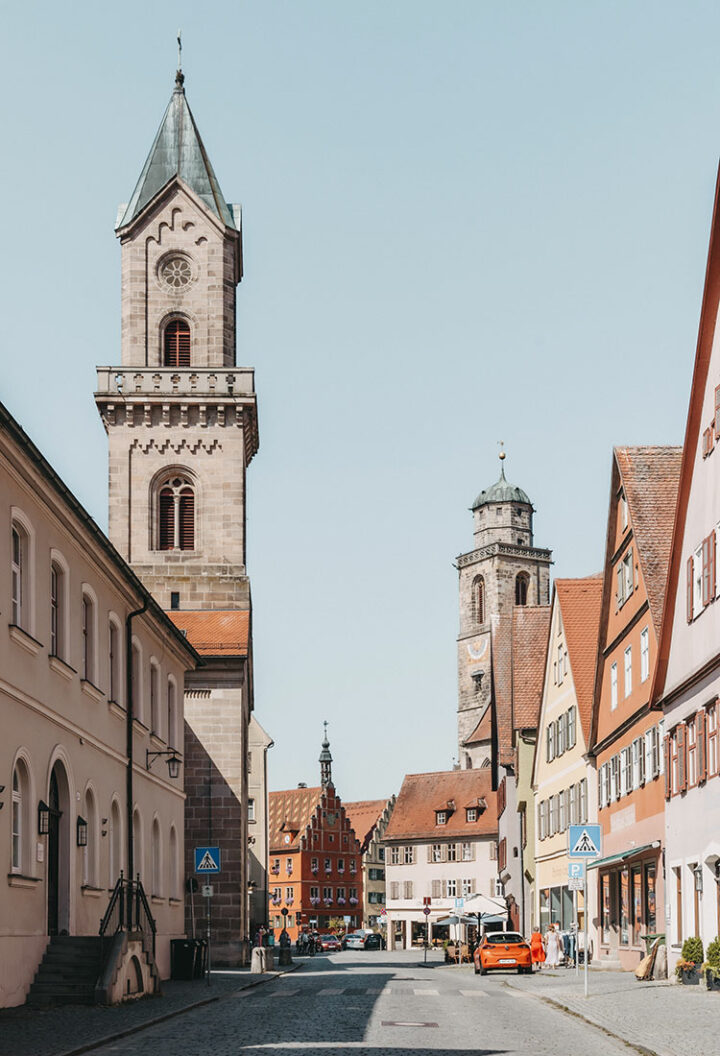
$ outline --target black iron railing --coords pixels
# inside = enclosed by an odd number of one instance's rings
[[[102,940],[103,964],[105,959],[107,945],[119,931],[135,932],[141,936],[144,948],[151,951],[155,957],[156,923],[150,910],[149,904],[139,877],[134,881],[126,879],[121,872],[100,925],[99,933]]]

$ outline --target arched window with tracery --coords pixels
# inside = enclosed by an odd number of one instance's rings
[[[485,594],[485,585],[483,576],[477,576],[473,583],[473,609],[474,619],[477,624],[483,624],[485,620],[486,601]]]
[[[164,352],[164,367],[189,367],[191,363],[191,333],[189,324],[183,319],[172,319],[165,327],[163,340]]]
[[[519,606],[526,606],[528,602],[528,598],[529,576],[522,572],[517,575],[515,583],[515,604]]]
[[[195,546],[195,493],[193,485],[185,476],[175,476],[166,482],[160,489],[158,495],[158,550],[193,550]]]

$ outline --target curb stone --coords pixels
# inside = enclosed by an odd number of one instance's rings
[[[133,1026],[84,1044],[78,1047],[53,1054],[53,1056],[79,1056],[155,1026],[189,1012],[216,1002],[226,1000],[241,991],[251,989],[297,970],[304,965],[295,962],[292,967],[271,973],[263,973],[257,980],[238,987],[227,993],[206,998]]]
[[[623,1044],[643,1056],[662,1056],[654,1050],[629,1040],[564,1004],[558,1000],[517,987],[508,981],[504,981],[504,985],[516,993],[541,1001],[581,1021]]]

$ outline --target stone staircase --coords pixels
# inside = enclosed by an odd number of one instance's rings
[[[95,989],[101,970],[101,940],[99,936],[52,936],[43,959],[38,968],[27,998],[28,1007],[39,1008],[62,1004],[73,1004],[90,1005],[95,1003]]]

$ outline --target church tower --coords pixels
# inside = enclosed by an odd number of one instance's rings
[[[130,201],[119,209],[116,232],[121,248],[122,288],[122,348],[120,365],[99,367],[96,403],[109,439],[109,534],[112,542],[199,652],[205,663],[186,678],[184,701],[185,724],[183,754],[186,803],[185,844],[186,875],[194,873],[193,847],[220,845],[223,871],[217,879],[213,927],[215,964],[240,964],[247,958],[248,916],[248,728],[253,707],[250,587],[246,569],[246,469],[258,446],[257,412],[253,370],[236,364],[236,288],[242,277],[241,209],[225,201],[186,98],[183,73],[178,70],[172,95]],[[140,698],[153,696],[152,662],[160,666],[162,658],[135,657]],[[164,735],[146,706],[144,718],[162,742]]]
[[[551,551],[533,546],[533,506],[525,491],[506,482],[504,470],[505,451],[500,451],[501,471],[497,482],[479,493],[471,508],[474,522],[474,548],[458,557],[456,563],[459,575],[458,693],[458,763],[461,768],[476,768],[491,764],[497,757],[497,715],[492,705],[510,688],[501,684],[508,665],[513,611],[520,606],[548,605],[549,601],[549,571]]]

